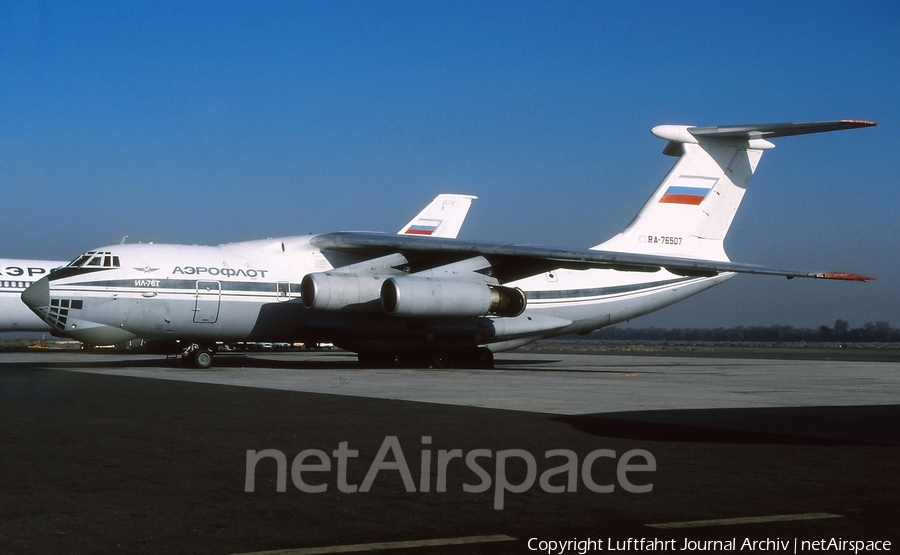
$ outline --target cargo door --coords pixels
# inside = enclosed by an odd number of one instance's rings
[[[218,317],[221,298],[221,286],[219,281],[197,281],[193,321],[196,323],[215,323]]]

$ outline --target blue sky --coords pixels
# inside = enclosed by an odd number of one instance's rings
[[[0,231],[0,257],[70,259],[82,251],[121,240],[212,244],[269,237],[355,229],[395,231],[440,191],[479,195],[461,234],[463,238],[581,248],[598,243],[624,228],[674,162],[648,130],[661,123],[712,125],[854,118],[878,121],[879,128],[779,139],[776,149],[765,154],[725,245],[735,261],[803,269],[855,271],[880,278],[866,285],[741,276],[707,293],[632,323],[638,326],[822,325],[843,317],[854,326],[879,319],[900,327],[900,171],[894,162],[900,149],[900,5],[890,2],[188,2],[0,2],[0,183],[4,199]]]

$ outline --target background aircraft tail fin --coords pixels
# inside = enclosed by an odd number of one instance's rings
[[[470,195],[448,194],[440,194],[427,206],[398,232],[399,235],[412,235],[449,238],[456,238],[466,217],[471,204],[478,197]]]
[[[653,127],[653,134],[668,141],[664,154],[678,156],[677,162],[633,220],[624,230],[606,242],[593,248],[599,250],[673,256],[721,261],[728,261],[723,242],[745,193],[746,187],[756,168],[763,151],[775,147],[767,138],[873,126],[872,122],[852,120],[822,122],[750,125],[715,127],[698,127],[667,125]]]

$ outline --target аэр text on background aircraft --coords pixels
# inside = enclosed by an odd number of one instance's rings
[[[873,126],[872,121],[840,121],[713,127],[657,126],[651,132],[668,143],[663,152],[679,159],[634,219],[621,233],[590,249],[571,250],[462,241],[440,236],[440,217],[417,227],[415,236],[344,232],[237,243],[213,247],[157,244],[117,245],[94,249],[26,289],[21,299],[58,332],[89,343],[112,344],[138,337],[175,344],[195,367],[209,367],[217,342],[244,341],[330,342],[357,353],[363,365],[407,364],[417,366],[491,366],[494,352],[512,349],[542,338],[590,331],[655,311],[712,287],[740,273],[864,281],[866,276],[836,272],[812,273],[729,262],[723,247],[724,239],[763,151],[774,147],[769,138]]]
[[[27,287],[37,280],[49,274],[51,270],[66,265],[64,261],[0,259],[0,332],[17,332],[34,331],[49,332],[53,329],[40,318],[35,315],[21,300],[21,295]]]

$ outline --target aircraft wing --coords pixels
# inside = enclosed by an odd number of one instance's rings
[[[398,253],[404,256],[417,271],[481,256],[491,263],[491,275],[502,283],[524,278],[557,268],[578,269],[603,268],[624,271],[653,272],[663,268],[677,275],[703,277],[727,272],[778,276],[853,281],[867,281],[875,278],[853,273],[837,272],[810,272],[739,263],[597,250],[571,250],[525,245],[510,245],[437,238],[424,240],[420,238],[361,232],[338,232],[315,236],[310,242],[320,249],[344,252],[374,258]]]

